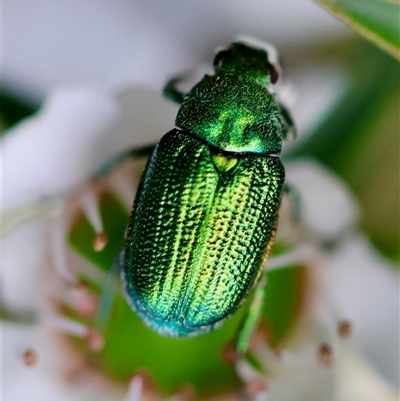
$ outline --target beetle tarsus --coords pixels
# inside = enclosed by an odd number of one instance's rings
[[[259,322],[262,310],[264,296],[265,292],[266,278],[265,274],[264,274],[254,290],[253,297],[248,308],[248,310],[241,324],[237,335],[236,348],[238,355],[243,355],[247,352],[250,342],[252,334],[254,330]]]
[[[294,122],[290,113],[286,107],[281,102],[279,105],[281,113],[281,116],[284,122],[285,128],[286,128],[284,132],[283,133],[283,139],[291,141],[297,138],[297,131]]]
[[[164,86],[163,93],[166,98],[178,104],[182,104],[185,94],[179,90],[178,91],[177,85],[185,79],[185,75],[182,75],[174,77],[167,81],[166,85]]]

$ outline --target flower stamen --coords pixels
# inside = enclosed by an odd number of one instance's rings
[[[88,328],[86,333],[86,337],[92,350],[94,351],[98,351],[102,349],[104,345],[104,338],[101,334],[100,332],[93,328]]]
[[[324,343],[319,346],[318,351],[318,359],[321,365],[325,367],[331,367],[333,362],[333,351],[330,345],[326,343]]]
[[[256,396],[262,395],[264,396],[266,395],[267,389],[267,385],[265,381],[260,379],[255,379],[246,383],[245,390],[249,395]],[[265,399],[265,397],[264,398],[261,399]]]
[[[85,214],[96,233],[95,237],[92,244],[95,251],[99,252],[103,250],[107,243],[108,239],[103,227],[98,201],[98,199],[94,191],[87,191],[80,200],[82,208]]]
[[[341,338],[346,338],[350,337],[352,329],[351,324],[349,321],[343,320],[338,323],[338,333]]]
[[[268,260],[266,265],[263,270],[267,271],[274,270],[287,267],[294,264],[305,263],[309,263],[315,260],[316,253],[314,249],[310,246],[306,245],[302,245],[294,249],[276,256],[271,256]]]
[[[128,392],[124,400],[125,401],[140,401],[142,395],[143,387],[143,380],[142,375],[138,374],[134,376],[133,376],[129,384],[129,387]]]
[[[103,250],[105,247],[108,241],[108,238],[104,231],[97,233],[94,239],[92,244],[95,251],[99,252]]]
[[[37,362],[37,355],[35,351],[33,349],[29,348],[25,350],[23,354],[23,358],[25,365],[30,366],[35,365]]]

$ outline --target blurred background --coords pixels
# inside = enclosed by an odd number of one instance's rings
[[[395,272],[400,259],[399,246],[399,94],[399,65],[393,54],[398,54],[398,10],[377,12],[380,3],[395,4],[390,2],[365,1],[365,10],[350,9],[357,2],[350,0],[341,2],[350,5],[349,17],[365,28],[373,44],[312,0],[206,0],[200,1],[168,0],[75,0],[63,1],[31,0],[2,0],[1,91],[1,130],[6,132],[40,109],[49,94],[60,88],[89,88],[113,96],[133,84],[150,86],[160,93],[167,77],[211,61],[216,47],[227,45],[240,35],[249,35],[274,44],[279,51],[284,70],[285,84],[282,96],[289,105],[298,129],[299,140],[292,144],[285,144],[284,159],[288,161],[310,156],[338,175],[349,187],[359,202],[362,214],[359,229],[365,232],[379,253]],[[156,141],[164,132],[136,132],[131,144],[142,144]],[[394,386],[398,386],[398,372],[383,362],[378,368]],[[173,127],[165,126],[165,133]],[[325,1],[327,5],[339,2]],[[392,309],[399,305],[386,305]]]
[[[141,82],[161,86],[166,76],[209,60],[215,47],[228,43],[239,34],[250,34],[275,44],[283,55],[296,53],[352,36],[352,32],[310,1],[269,1],[267,7],[264,1],[250,1],[246,6],[238,1],[206,1],[189,3],[177,0],[167,1],[70,1],[50,4],[46,1],[26,1],[20,0],[3,2],[3,85],[14,87],[37,102],[55,85],[66,84],[90,85],[103,89],[109,89],[128,81]]]

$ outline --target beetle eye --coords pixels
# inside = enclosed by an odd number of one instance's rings
[[[214,59],[213,64],[214,67],[219,67],[221,66],[223,61],[232,57],[229,51],[227,50],[222,50],[217,53]]]

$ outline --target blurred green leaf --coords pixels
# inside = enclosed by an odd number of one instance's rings
[[[363,227],[378,248],[387,256],[396,261],[400,259],[399,238],[399,158],[398,153],[400,124],[398,111],[400,106],[400,71],[398,63],[386,54],[370,45],[364,45],[351,53],[348,59],[350,78],[346,93],[315,129],[287,153],[287,157],[314,157],[337,173],[346,181],[357,196],[361,204],[363,212]]]
[[[394,0],[315,0],[320,4],[327,9],[334,15],[349,25],[355,30],[372,42],[398,59],[400,59],[400,6],[398,1]]]
[[[297,321],[303,305],[306,274],[305,269],[301,266],[296,265],[283,269],[273,270],[267,273],[267,284],[262,315],[263,320],[267,326],[269,337],[269,343],[273,346],[279,345],[285,340]]]
[[[37,107],[30,103],[22,99],[1,90],[0,93],[0,132],[3,133],[4,131],[20,121],[21,120],[31,115],[36,111],[37,111]]]

